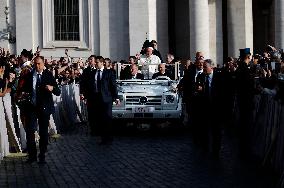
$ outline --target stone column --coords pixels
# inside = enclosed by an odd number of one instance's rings
[[[99,0],[93,0],[93,13],[92,11],[93,17],[93,22],[91,26],[93,26],[93,43],[94,49],[93,53],[96,54],[100,54],[100,34],[99,17]]]
[[[148,0],[147,5],[148,13],[149,19],[148,17],[149,33],[148,31],[149,36],[149,40],[157,40],[157,10],[158,12],[157,7],[157,0]]]
[[[275,0],[275,44],[276,48],[284,48],[284,1],[282,0]]]
[[[252,1],[250,0],[228,0],[227,8],[227,12],[228,18],[227,17],[228,33],[228,55],[231,56],[235,57],[239,57],[239,49],[242,48],[250,48],[252,54],[253,50],[253,20],[252,5]]]
[[[43,33],[43,29],[41,24],[37,24],[37,23],[41,23],[43,19],[42,16],[42,1],[32,1],[32,9],[31,9],[33,17],[32,16],[33,32],[33,39],[32,46],[30,48],[34,50],[32,51],[36,51],[37,46],[40,46],[40,49],[43,45],[42,39]]]
[[[209,45],[210,59],[211,59],[218,64],[221,65],[223,64],[223,37],[222,14],[222,0],[211,0],[209,3],[209,38],[210,36]]]
[[[157,25],[156,4],[156,0],[129,0],[129,37],[130,55],[134,55],[138,52],[140,52],[142,46],[144,41],[145,41],[146,37],[150,40],[157,40]]]
[[[99,1],[99,26],[100,44],[100,55],[102,55],[104,57],[110,57],[110,37],[109,32],[110,34],[109,19],[109,0],[102,0],[104,1]]]
[[[196,51],[202,51],[204,54],[205,58],[209,58],[210,57],[209,46],[209,13],[208,0],[190,0],[189,6],[190,16],[190,56],[192,60],[195,56]]]
[[[124,0],[109,0],[109,19],[110,17],[109,28],[110,26],[109,32],[111,45],[110,46],[110,58],[114,60],[117,60],[128,59],[129,53],[129,30],[128,23],[129,19],[128,14],[129,14],[128,9],[129,4],[128,1]]]
[[[17,53],[19,54],[24,49],[25,49],[29,50],[33,48],[34,35],[33,20],[33,0],[28,0],[24,1],[15,1],[15,9],[16,13],[20,13],[21,16],[16,16],[16,28],[17,26],[16,35],[16,45]]]

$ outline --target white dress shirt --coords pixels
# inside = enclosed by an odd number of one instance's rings
[[[211,89],[212,80],[213,76],[213,72],[207,76],[210,76],[208,78],[209,82],[209,86]]]
[[[195,79],[195,83],[196,81],[197,75],[203,73],[203,69],[199,70],[196,69]]]

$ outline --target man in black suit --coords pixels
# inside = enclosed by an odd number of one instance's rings
[[[131,74],[127,75],[125,79],[144,79],[144,75],[143,74],[138,72],[138,68],[136,64],[132,64],[130,67],[130,73]]]
[[[239,124],[237,128],[238,128],[239,143],[239,153],[241,158],[245,159],[248,155],[250,153],[249,144],[250,137],[249,136],[249,129],[251,122],[251,118],[254,106],[254,95],[256,92],[255,85],[255,80],[254,75],[250,67],[251,58],[252,58],[249,47],[244,49],[240,49],[240,58],[239,65],[236,71],[236,84],[237,98],[239,113]]]
[[[198,129],[198,133],[201,145],[205,150],[211,151],[212,157],[218,158],[221,145],[221,125],[220,127],[221,120],[218,118],[222,111],[222,102],[221,104],[223,94],[221,94],[223,85],[223,80],[222,75],[220,71],[214,70],[215,66],[213,62],[205,60],[203,65],[204,69],[203,73],[199,74],[196,79],[196,83],[200,83],[196,89],[201,97],[199,103],[203,110],[203,115],[207,118],[201,118],[199,124]]]
[[[199,92],[195,90],[200,83],[196,81],[197,76],[203,72],[203,66],[204,60],[202,59],[196,59],[195,63],[191,66],[189,68],[185,73],[184,77],[183,78],[180,82],[179,87],[182,90],[183,94],[183,103],[184,101],[186,107],[186,111],[188,114],[189,119],[188,123],[192,130],[194,139],[197,143],[199,140],[197,134],[194,134],[198,131],[197,129],[200,121],[203,117],[202,111],[203,109],[201,105],[200,107],[200,97]]]
[[[104,58],[100,56],[97,56],[96,61],[96,70],[92,71],[84,81],[86,83],[80,83],[85,85],[85,90],[81,90],[81,94],[82,98],[87,98],[87,104],[89,121],[91,132],[92,136],[98,135],[102,138],[97,142],[100,144],[104,144],[109,143],[113,140],[110,134],[111,129],[112,111],[112,107],[114,100],[117,106],[120,104],[120,100],[118,99],[118,95],[116,83],[115,75],[112,70],[104,68]]]
[[[37,152],[35,140],[35,132],[37,128],[37,121],[39,128],[39,137],[40,135],[39,146],[40,152],[38,156],[39,158],[39,163],[45,163],[45,154],[47,150],[48,140],[48,129],[50,116],[54,111],[54,106],[52,94],[59,96],[61,92],[51,72],[45,69],[44,62],[44,57],[38,55],[34,60],[34,68],[27,76],[23,86],[23,91],[30,94],[31,100],[29,111],[27,115],[27,125],[26,132],[28,153],[29,157],[26,163],[31,163],[37,161]]]
[[[86,90],[88,89],[86,85],[84,85],[88,82],[87,81],[91,75],[94,70],[95,72],[96,66],[95,68],[96,64],[96,57],[95,55],[91,55],[88,59],[88,63],[89,63],[88,67],[84,69],[82,75],[81,74],[80,87],[80,93],[82,94],[87,92]],[[81,95],[81,99],[83,99],[83,97],[85,96]]]
[[[196,83],[196,79],[197,75],[203,72],[203,66],[204,60],[202,59],[196,59],[195,63],[188,68],[185,73],[184,76],[180,82],[181,87],[183,92],[184,100],[188,108],[188,103],[189,103],[192,97],[194,97]],[[189,110],[189,109],[190,108],[186,109]]]
[[[154,73],[152,77],[152,79],[155,79],[159,76],[166,76],[172,79],[173,79],[173,77],[166,69],[166,67],[164,63],[162,63],[158,65],[158,72]]]

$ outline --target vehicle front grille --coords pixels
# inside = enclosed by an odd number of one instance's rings
[[[162,101],[162,96],[130,96],[126,96],[126,105],[143,105],[156,106],[160,106]],[[147,102],[142,104],[140,101],[140,99],[141,97],[145,97],[147,98]]]

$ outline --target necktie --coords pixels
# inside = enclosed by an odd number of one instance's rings
[[[40,89],[41,77],[40,76],[42,75],[38,74],[37,73],[36,87],[36,104],[40,103],[39,102],[40,96]]]
[[[96,81],[97,79],[97,92],[101,92],[101,78],[100,77],[101,71],[102,70],[98,69],[97,76]]]
[[[36,85],[39,86],[40,84],[41,79],[40,81],[41,78],[39,77],[42,75],[38,74],[37,73],[37,78]]]
[[[210,96],[210,88],[209,79],[209,75],[206,75],[206,79],[205,83],[206,81],[205,86],[205,94],[206,96]]]

